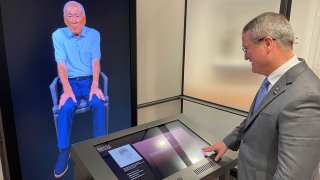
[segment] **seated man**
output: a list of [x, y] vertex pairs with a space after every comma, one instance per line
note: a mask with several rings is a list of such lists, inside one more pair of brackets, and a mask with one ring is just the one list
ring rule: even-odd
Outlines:
[[54, 49], [55, 51], [55, 59], [57, 63], [60, 82], [63, 88], [59, 103], [59, 111], [57, 124], [58, 142], [58, 146], [60, 153], [54, 169], [54, 176], [58, 178], [62, 177], [68, 169], [68, 161], [70, 157], [70, 136], [74, 113], [81, 100], [79, 99], [85, 99], [87, 102], [93, 113], [93, 136], [96, 137], [101, 136], [106, 134], [105, 112], [104, 102], [105, 98], [101, 90], [99, 89], [98, 84], [100, 69], [100, 59], [101, 55], [100, 48], [100, 36], [99, 32], [91, 28], [85, 27], [86, 19], [84, 8], [80, 3], [74, 1], [70, 1], [65, 4], [63, 11], [64, 21], [67, 27], [57, 29], [52, 35]]

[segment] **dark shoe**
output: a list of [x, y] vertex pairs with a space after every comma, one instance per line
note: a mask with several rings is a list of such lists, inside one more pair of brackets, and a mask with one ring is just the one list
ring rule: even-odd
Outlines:
[[59, 178], [63, 176], [67, 171], [68, 167], [68, 161], [70, 157], [70, 148], [65, 148], [67, 149], [61, 149], [60, 154], [57, 161], [55, 166], [54, 173], [55, 178]]

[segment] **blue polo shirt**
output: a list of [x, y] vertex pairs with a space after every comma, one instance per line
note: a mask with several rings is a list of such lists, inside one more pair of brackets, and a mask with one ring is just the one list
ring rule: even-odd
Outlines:
[[57, 29], [52, 35], [55, 57], [56, 62], [65, 62], [67, 69], [69, 78], [74, 77], [81, 76], [85, 76], [92, 75], [92, 60], [96, 59], [100, 60], [101, 56], [100, 47], [100, 36], [99, 32], [91, 28], [84, 26], [81, 33], [80, 37], [78, 38], [74, 35], [72, 33], [68, 27], [62, 28]]

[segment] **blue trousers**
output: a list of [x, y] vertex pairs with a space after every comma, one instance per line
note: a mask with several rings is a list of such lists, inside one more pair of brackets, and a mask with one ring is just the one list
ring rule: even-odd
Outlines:
[[[82, 99], [86, 100], [93, 113], [93, 137], [101, 136], [106, 134], [106, 112], [103, 100], [99, 99], [96, 95], [93, 95], [91, 101], [89, 101], [89, 94], [91, 89], [92, 79], [87, 79], [83, 80], [69, 80], [69, 83], [77, 100], [76, 104], [70, 97], [64, 104], [59, 111], [58, 118], [57, 126], [58, 136], [58, 145], [59, 149], [68, 148], [70, 147], [70, 135], [74, 117], [74, 113], [76, 109], [80, 104], [80, 100]], [[63, 89], [62, 92], [63, 94]]]

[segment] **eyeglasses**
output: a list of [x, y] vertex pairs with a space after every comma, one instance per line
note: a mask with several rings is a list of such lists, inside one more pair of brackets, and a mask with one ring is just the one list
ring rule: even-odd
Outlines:
[[258, 39], [258, 41], [253, 42], [250, 44], [246, 46], [248, 47], [242, 47], [242, 52], [243, 50], [244, 54], [246, 54], [250, 46], [251, 46], [258, 43], [266, 38], [264, 37], [260, 39]]

